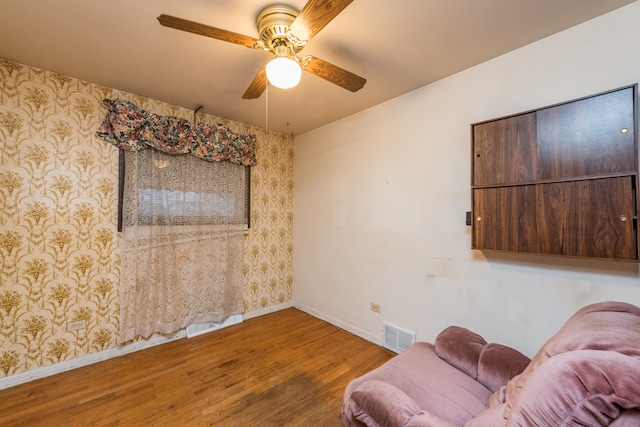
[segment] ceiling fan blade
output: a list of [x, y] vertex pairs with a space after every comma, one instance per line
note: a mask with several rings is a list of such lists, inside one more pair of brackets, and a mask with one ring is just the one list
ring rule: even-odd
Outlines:
[[366, 79], [341, 68], [325, 61], [314, 57], [310, 57], [304, 61], [306, 64], [304, 68], [308, 72], [326, 80], [352, 92], [355, 92], [361, 89], [366, 83]]
[[179, 18], [162, 14], [157, 18], [161, 25], [172, 28], [205, 36], [224, 41], [252, 48], [260, 41], [257, 39], [233, 32], [213, 27]]
[[267, 84], [266, 65], [259, 70], [259, 71], [254, 78], [245, 92], [242, 97], [244, 99], [255, 99], [259, 98], [266, 88]]
[[309, 0], [300, 12], [290, 27], [291, 34], [299, 40], [304, 41], [308, 41], [348, 6], [354, 0]]

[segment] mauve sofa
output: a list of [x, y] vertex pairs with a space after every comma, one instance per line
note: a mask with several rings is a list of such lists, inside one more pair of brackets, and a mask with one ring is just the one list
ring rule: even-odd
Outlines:
[[640, 427], [640, 308], [623, 302], [604, 302], [589, 305], [576, 312], [554, 336], [545, 343], [532, 360], [511, 348], [494, 343], [488, 343], [480, 336], [464, 328], [453, 326], [442, 331], [433, 343], [418, 342], [380, 367], [348, 383], [343, 398], [342, 419], [345, 426], [468, 427], [509, 427], [516, 426], [539, 427], [590, 426]]

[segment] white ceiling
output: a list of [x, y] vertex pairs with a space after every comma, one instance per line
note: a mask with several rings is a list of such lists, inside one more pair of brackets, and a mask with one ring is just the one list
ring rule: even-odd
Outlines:
[[[361, 91], [352, 93], [305, 72], [301, 82], [295, 89], [284, 90], [271, 87], [257, 100], [245, 100], [240, 98], [258, 70], [270, 58], [268, 53], [161, 26], [155, 18], [164, 13], [258, 38], [255, 21], [260, 9], [275, 2], [267, 0], [0, 0], [0, 57], [69, 76], [192, 109], [202, 106], [205, 113], [285, 133], [300, 134], [370, 107], [635, 1], [627, 0], [355, 0], [306, 45], [301, 55], [313, 55], [367, 78], [367, 83]], [[307, 0], [290, 0], [282, 3], [301, 9]]]

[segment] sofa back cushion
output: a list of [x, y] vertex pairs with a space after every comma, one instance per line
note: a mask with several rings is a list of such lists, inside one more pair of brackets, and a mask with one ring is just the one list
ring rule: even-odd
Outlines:
[[[529, 378], [526, 386], [521, 390], [517, 404], [513, 408], [507, 425], [525, 427], [552, 426], [608, 426], [622, 415], [626, 410], [630, 410], [629, 417], [636, 413], [640, 405], [640, 360], [617, 352], [594, 350], [578, 350], [563, 353], [549, 359], [535, 370]], [[635, 425], [640, 425], [640, 417], [634, 416]]]
[[533, 372], [548, 359], [557, 355], [571, 351], [580, 350], [597, 350], [617, 352], [636, 359], [640, 359], [640, 308], [630, 304], [619, 302], [603, 302], [589, 305], [577, 311], [553, 337], [547, 341], [534, 357], [532, 361], [522, 373], [508, 382], [506, 395], [507, 403], [504, 416], [508, 418], [510, 414], [518, 404], [522, 391]]

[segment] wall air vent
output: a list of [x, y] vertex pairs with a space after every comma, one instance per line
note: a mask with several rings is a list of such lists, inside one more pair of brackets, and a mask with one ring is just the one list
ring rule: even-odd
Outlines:
[[416, 335], [415, 333], [384, 322], [384, 347], [399, 354], [416, 341]]

